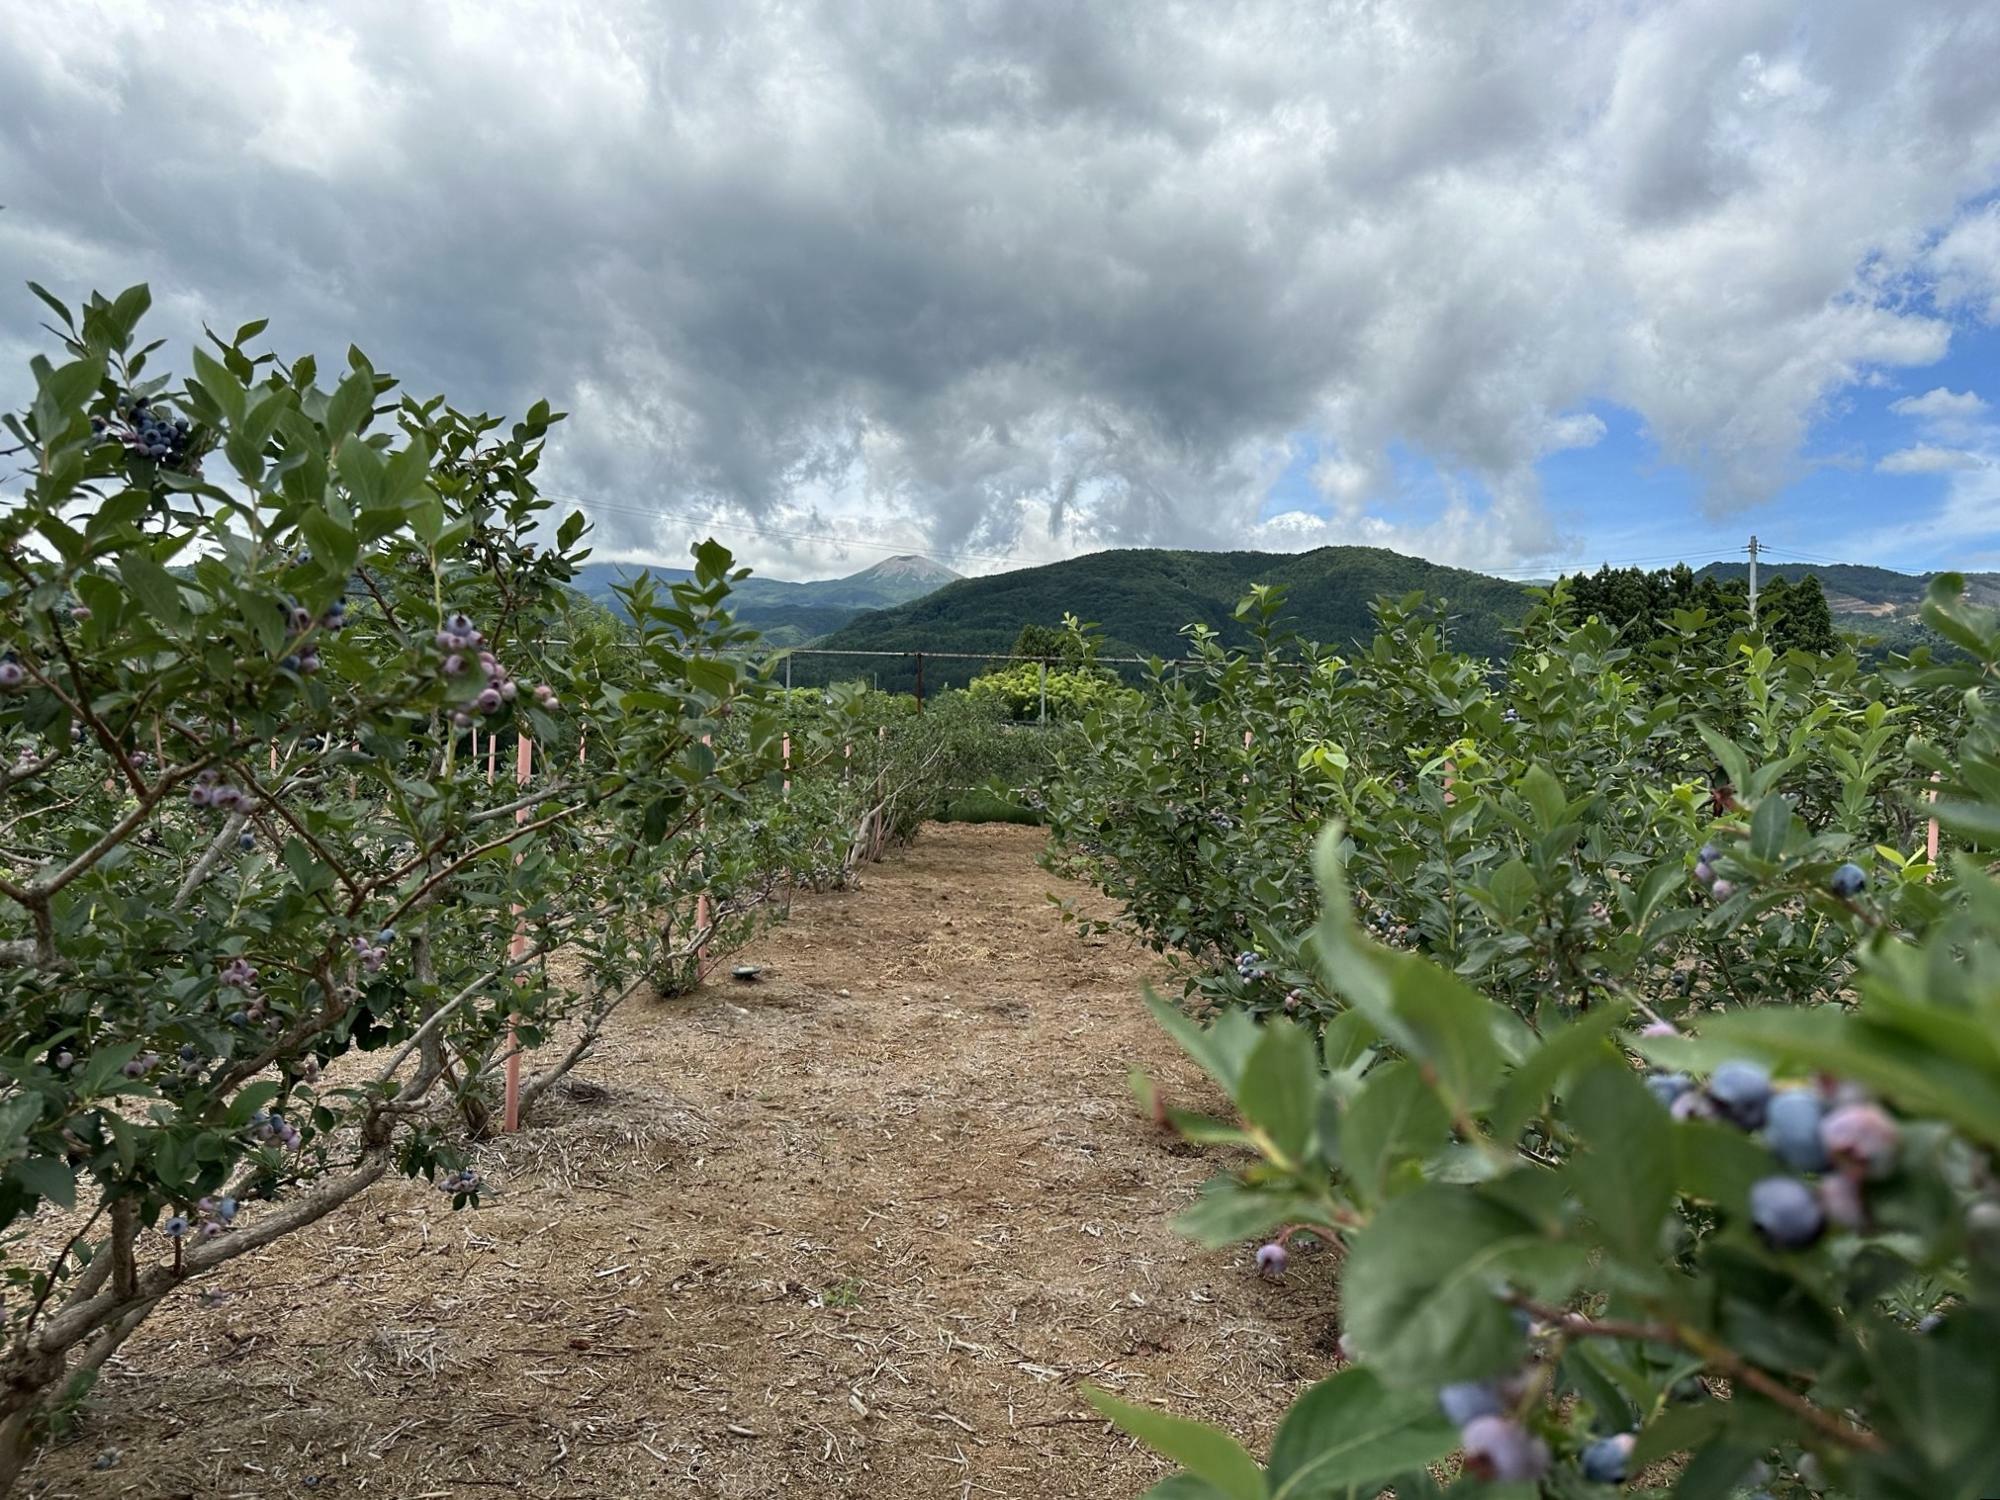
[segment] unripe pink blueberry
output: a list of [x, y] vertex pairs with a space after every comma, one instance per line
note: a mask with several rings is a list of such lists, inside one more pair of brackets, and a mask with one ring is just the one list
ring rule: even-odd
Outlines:
[[510, 679], [502, 682], [499, 686], [499, 691], [504, 701], [510, 702], [515, 700], [518, 694], [517, 684]]
[[1679, 1035], [1677, 1028], [1670, 1023], [1664, 1021], [1654, 1020], [1641, 1029], [1640, 1036], [1650, 1038], [1673, 1037]]
[[457, 676], [464, 670], [465, 662], [462, 656], [455, 652], [446, 657], [442, 665], [443, 672], [449, 676]]
[[451, 720], [454, 726], [460, 729], [468, 728], [473, 721], [471, 714], [464, 710], [456, 710], [452, 713]]
[[481, 692], [475, 700], [475, 705], [481, 713], [489, 715], [498, 711], [502, 705], [502, 697], [497, 689], [490, 687]]
[[20, 689], [27, 680], [26, 670], [16, 661], [0, 661], [0, 690], [12, 692]]
[[1264, 1244], [1257, 1250], [1255, 1259], [1257, 1269], [1260, 1274], [1274, 1277], [1283, 1275], [1288, 1263], [1288, 1252], [1282, 1243], [1275, 1241]]
[[1478, 1478], [1511, 1482], [1533, 1481], [1542, 1477], [1549, 1469], [1550, 1455], [1547, 1444], [1509, 1417], [1488, 1415], [1476, 1417], [1466, 1424], [1461, 1433], [1466, 1471]]
[[313, 620], [311, 613], [304, 606], [294, 606], [290, 612], [290, 622], [294, 633], [303, 633], [311, 627]]
[[1726, 901], [1736, 893], [1736, 885], [1732, 882], [1720, 879], [1715, 881], [1711, 887], [1711, 891], [1717, 902]]
[[205, 808], [211, 805], [212, 797], [210, 789], [204, 786], [196, 785], [189, 789], [188, 798], [190, 805], [196, 808]]
[[71, 606], [69, 612], [70, 618], [79, 623], [87, 621], [92, 615], [90, 608], [81, 604]]
[[1870, 1103], [1844, 1104], [1827, 1115], [1820, 1127], [1821, 1141], [1835, 1161], [1871, 1179], [1889, 1175], [1895, 1168], [1900, 1132], [1896, 1122], [1878, 1105]]

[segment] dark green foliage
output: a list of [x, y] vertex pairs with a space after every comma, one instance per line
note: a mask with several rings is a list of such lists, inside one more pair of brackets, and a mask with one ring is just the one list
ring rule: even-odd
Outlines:
[[[1524, 586], [1374, 548], [1333, 547], [1297, 554], [1126, 549], [1092, 554], [1065, 562], [961, 580], [899, 607], [863, 615], [817, 644], [830, 648], [1008, 653], [1016, 647], [1025, 625], [1058, 620], [1072, 610], [1100, 622], [1104, 656], [1179, 656], [1185, 648], [1181, 630], [1190, 623], [1204, 624], [1225, 644], [1246, 644], [1251, 628], [1237, 614], [1237, 603], [1254, 583], [1285, 587], [1285, 623], [1301, 635], [1344, 651], [1365, 645], [1375, 631], [1369, 605], [1379, 596], [1419, 592], [1447, 601], [1453, 645], [1478, 655], [1504, 655], [1507, 628], [1525, 617], [1531, 600]], [[982, 663], [936, 659], [925, 661], [926, 689], [964, 682], [986, 669]], [[883, 688], [909, 692], [915, 681], [913, 662], [870, 664]], [[856, 663], [832, 664], [826, 671], [853, 676]]]
[[[1482, 1493], [1479, 1465], [1541, 1500], [1582, 1500], [1625, 1475], [1675, 1495], [1981, 1500], [2000, 1491], [1994, 1342], [2000, 1335], [2000, 896], [2000, 710], [1981, 692], [2000, 660], [2000, 619], [1963, 601], [1948, 576], [1925, 605], [1925, 624], [1960, 654], [1883, 673], [1735, 637], [1719, 652], [1682, 610], [1635, 648], [1598, 620], [1574, 624], [1563, 585], [1524, 628], [1505, 681], [1444, 650], [1423, 620], [1391, 607], [1367, 656], [1302, 672], [1266, 655], [1204, 649], [1197, 691], [1164, 681], [1140, 710], [1098, 714], [1049, 797], [1058, 859], [1100, 880], [1140, 934], [1177, 957], [1211, 1025], [1155, 1002], [1166, 1029], [1234, 1101], [1242, 1126], [1152, 1106], [1192, 1139], [1247, 1151], [1181, 1220], [1188, 1233], [1236, 1249], [1247, 1276], [1257, 1240], [1339, 1245], [1341, 1347], [1360, 1375], [1413, 1402], [1443, 1392], [1457, 1432], [1411, 1433], [1402, 1471], [1357, 1478], [1352, 1496], [1437, 1494], [1428, 1466], [1459, 1448], [1466, 1468], [1451, 1492]], [[1281, 1475], [1282, 1433], [1263, 1469], [1221, 1431], [1100, 1400], [1106, 1414], [1192, 1474], [1174, 1494], [1294, 1495]], [[1926, 863], [1921, 816], [1933, 807], [1948, 836], [1983, 853]]]

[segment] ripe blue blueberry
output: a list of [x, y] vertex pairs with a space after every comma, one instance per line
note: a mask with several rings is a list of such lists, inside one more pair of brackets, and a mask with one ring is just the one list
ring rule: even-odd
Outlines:
[[1478, 1478], [1508, 1482], [1526, 1482], [1540, 1479], [1549, 1469], [1550, 1455], [1546, 1444], [1519, 1424], [1504, 1416], [1486, 1415], [1477, 1417], [1464, 1425], [1461, 1435], [1467, 1472]]
[[1829, 881], [1829, 888], [1836, 897], [1849, 898], [1857, 896], [1864, 890], [1868, 882], [1867, 874], [1859, 865], [1850, 862], [1843, 864], [1834, 871]]
[[1715, 878], [1713, 868], [1707, 862], [1697, 862], [1693, 871], [1694, 878], [1703, 885], [1711, 885]]
[[256, 838], [253, 832], [246, 830], [239, 835], [238, 844], [240, 850], [247, 851], [256, 848]]
[[53, 1060], [56, 1069], [66, 1071], [73, 1065], [75, 1060], [74, 1055], [70, 1050], [65, 1048], [56, 1053]]
[[27, 672], [16, 660], [0, 661], [0, 690], [11, 692], [18, 690], [24, 685], [27, 679]]
[[376, 944], [385, 947], [395, 942], [397, 935], [396, 930], [392, 927], [384, 927], [376, 935]]
[[1685, 1073], [1671, 1072], [1654, 1072], [1645, 1077], [1645, 1085], [1663, 1107], [1671, 1107], [1675, 1101], [1692, 1087], [1692, 1081]]
[[1818, 1094], [1810, 1089], [1787, 1089], [1776, 1094], [1768, 1105], [1764, 1134], [1767, 1145], [1786, 1166], [1801, 1172], [1819, 1172], [1827, 1167], [1830, 1158], [1820, 1136], [1825, 1107]]
[[1815, 1244], [1825, 1232], [1826, 1217], [1818, 1198], [1808, 1185], [1795, 1177], [1776, 1176], [1759, 1180], [1750, 1191], [1751, 1223], [1767, 1244], [1777, 1250], [1803, 1250]]
[[1454, 1425], [1464, 1427], [1476, 1418], [1502, 1415], [1505, 1407], [1498, 1389], [1490, 1382], [1461, 1382], [1443, 1386], [1438, 1393], [1438, 1404], [1445, 1417]]
[[162, 1225], [162, 1231], [170, 1238], [178, 1240], [187, 1234], [189, 1226], [189, 1222], [184, 1216], [177, 1214], [167, 1218]]
[[1636, 1437], [1629, 1432], [1594, 1440], [1584, 1448], [1580, 1456], [1581, 1471], [1585, 1479], [1600, 1484], [1623, 1484], [1627, 1476], [1630, 1455], [1636, 1444]]
[[1731, 1061], [1718, 1066], [1711, 1075], [1706, 1092], [1724, 1118], [1742, 1130], [1755, 1130], [1763, 1125], [1771, 1095], [1771, 1084], [1768, 1071], [1760, 1065], [1745, 1061]]
[[1701, 848], [1698, 854], [1699, 862], [1713, 866], [1720, 858], [1721, 852], [1713, 843], [1706, 843]]

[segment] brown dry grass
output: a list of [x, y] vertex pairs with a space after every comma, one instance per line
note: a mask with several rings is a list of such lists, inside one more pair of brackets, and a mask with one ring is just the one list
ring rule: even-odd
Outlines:
[[598, 1054], [522, 1135], [484, 1147], [478, 1164], [500, 1192], [479, 1212], [453, 1214], [438, 1193], [398, 1182], [275, 1251], [241, 1261], [162, 1310], [107, 1370], [77, 1436], [39, 1460], [28, 1486], [41, 1496], [483, 1496], [1112, 1497], [1138, 1494], [1163, 1468], [1087, 1413], [1076, 1387], [1086, 1379], [1266, 1441], [1282, 1408], [1333, 1362], [1331, 1267], [1306, 1259], [1281, 1286], [1254, 1280], [1243, 1256], [1203, 1253], [1166, 1227], [1215, 1167], [1138, 1119], [1125, 1091], [1127, 1068], [1142, 1066], [1184, 1101], [1219, 1103], [1142, 1011], [1147, 956], [1118, 940], [1081, 940], [1056, 917], [1033, 828], [945, 825], [865, 874], [861, 890], [805, 898], [744, 957], [765, 967], [756, 985], [720, 981], [686, 999], [627, 1006]]

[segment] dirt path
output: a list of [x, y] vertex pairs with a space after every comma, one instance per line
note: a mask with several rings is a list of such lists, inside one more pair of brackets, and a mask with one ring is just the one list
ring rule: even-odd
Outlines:
[[435, 1192], [400, 1183], [158, 1315], [107, 1373], [82, 1430], [33, 1472], [44, 1495], [455, 1496], [1118, 1497], [1138, 1494], [1162, 1469], [1085, 1412], [1074, 1387], [1088, 1379], [1265, 1440], [1287, 1401], [1330, 1367], [1333, 1300], [1328, 1266], [1307, 1262], [1277, 1286], [1252, 1279], [1241, 1255], [1205, 1253], [1170, 1233], [1166, 1221], [1195, 1195], [1213, 1164], [1161, 1141], [1128, 1101], [1126, 1070], [1140, 1065], [1186, 1098], [1215, 1102], [1142, 1011], [1146, 956], [1119, 941], [1084, 942], [1057, 919], [1031, 828], [935, 826], [847, 893], [807, 898], [745, 954], [765, 978], [629, 1008], [577, 1090], [550, 1102], [532, 1130], [481, 1155], [504, 1194], [478, 1213], [452, 1215]]

